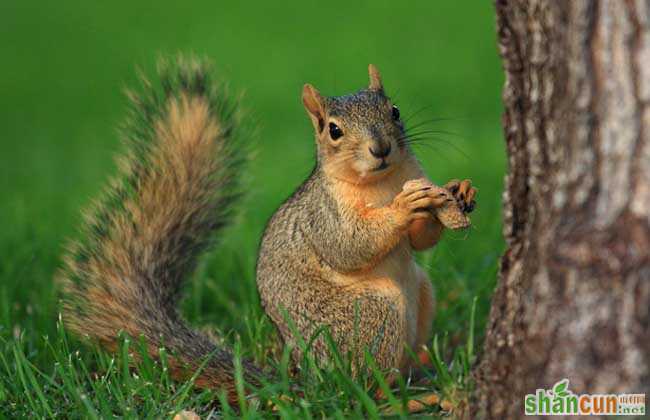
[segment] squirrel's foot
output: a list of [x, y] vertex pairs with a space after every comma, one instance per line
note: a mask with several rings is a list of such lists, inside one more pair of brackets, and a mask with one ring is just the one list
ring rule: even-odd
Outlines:
[[472, 186], [471, 180], [467, 179], [460, 181], [455, 179], [448, 182], [444, 187], [451, 192], [458, 203], [461, 210], [465, 213], [469, 213], [473, 211], [476, 205], [475, 197], [477, 193], [477, 189]]

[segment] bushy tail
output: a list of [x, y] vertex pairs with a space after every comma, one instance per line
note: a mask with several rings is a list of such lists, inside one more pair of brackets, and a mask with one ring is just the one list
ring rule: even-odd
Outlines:
[[[173, 63], [163, 63], [159, 69], [160, 87], [143, 80], [142, 93], [129, 95], [132, 105], [130, 117], [124, 129], [128, 152], [119, 161], [121, 176], [112, 182], [103, 199], [87, 214], [81, 241], [72, 243], [65, 257], [65, 267], [59, 275], [64, 287], [63, 311], [65, 324], [77, 334], [95, 339], [108, 349], [116, 349], [116, 337], [121, 330], [134, 337], [145, 336], [151, 356], [156, 357], [162, 344], [177, 356], [169, 362], [172, 378], [186, 379], [211, 355], [195, 384], [200, 387], [227, 389], [230, 398], [235, 398], [232, 354], [223, 349], [217, 349], [207, 337], [191, 329], [180, 316], [176, 308], [182, 283], [194, 269], [198, 258], [214, 241], [216, 234], [228, 221], [238, 197], [239, 168], [245, 158], [241, 144], [236, 143], [238, 116], [235, 104], [226, 98], [222, 88], [211, 81], [206, 62], [180, 59]], [[254, 384], [261, 374], [255, 367], [244, 360], [244, 379]]]

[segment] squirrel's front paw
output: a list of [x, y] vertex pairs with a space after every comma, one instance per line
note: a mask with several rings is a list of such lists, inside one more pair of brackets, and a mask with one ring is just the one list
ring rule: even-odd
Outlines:
[[444, 187], [451, 192], [458, 203], [461, 210], [465, 213], [469, 213], [473, 211], [476, 205], [475, 197], [478, 190], [472, 186], [471, 180], [468, 179], [461, 181], [455, 179], [448, 182]]
[[421, 179], [410, 180], [405, 183], [403, 187], [403, 191], [408, 191], [421, 190], [426, 191], [427, 196], [431, 199], [430, 205], [428, 206], [429, 210], [445, 206], [450, 202], [456, 199], [448, 189], [434, 185], [428, 179], [420, 178]]
[[402, 225], [407, 225], [414, 220], [431, 217], [431, 209], [439, 207], [448, 202], [453, 201], [453, 196], [447, 191], [434, 185], [423, 177], [422, 179], [411, 180], [405, 183], [402, 190], [395, 198], [391, 206], [398, 214]]

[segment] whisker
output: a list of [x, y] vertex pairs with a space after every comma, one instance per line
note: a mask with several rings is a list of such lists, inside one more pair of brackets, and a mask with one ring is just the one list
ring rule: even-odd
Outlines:
[[419, 136], [407, 136], [406, 138], [400, 139], [403, 144], [414, 145], [420, 145], [429, 144], [428, 140], [434, 140], [438, 142], [442, 143], [450, 147], [469, 161], [471, 160], [467, 154], [464, 151], [454, 144], [441, 138], [432, 136], [427, 136], [421, 135]]
[[405, 124], [413, 118], [418, 115], [425, 110], [430, 109], [434, 106], [432, 105], [428, 105], [423, 107], [422, 107], [417, 110], [412, 114], [403, 119], [403, 123]]
[[444, 130], [423, 130], [412, 132], [413, 129], [409, 129], [404, 132], [408, 135], [430, 134], [442, 134], [451, 135], [460, 138], [464, 137], [463, 136], [457, 133]]
[[[431, 119], [427, 119], [417, 122], [414, 123], [414, 126], [421, 126], [427, 124], [433, 124], [439, 122], [445, 121], [445, 119], [441, 118], [435, 118]], [[406, 120], [405, 123], [407, 122]]]
[[[429, 123], [425, 122], [423, 123], [416, 124], [412, 126], [410, 126], [405, 128], [405, 131], [409, 132], [418, 129], [426, 129], [426, 125]], [[435, 129], [441, 133], [462, 137], [460, 134], [452, 131], [445, 130], [439, 129]]]
[[444, 153], [438, 148], [429, 143], [416, 143], [409, 145], [418, 148], [426, 148], [431, 150], [440, 155], [444, 155]]
[[[460, 117], [458, 118], [453, 118], [442, 117], [438, 118], [426, 119], [415, 123], [413, 126], [409, 127], [409, 129], [412, 129], [424, 126], [430, 124], [432, 124], [445, 121], [453, 121], [466, 120], [467, 118]], [[457, 133], [452, 133], [455, 134]]]

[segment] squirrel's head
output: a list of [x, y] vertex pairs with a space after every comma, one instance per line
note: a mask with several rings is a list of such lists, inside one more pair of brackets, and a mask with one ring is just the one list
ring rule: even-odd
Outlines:
[[319, 163], [324, 170], [337, 178], [357, 183], [371, 182], [382, 178], [393, 172], [410, 154], [405, 138], [404, 126], [398, 109], [384, 92], [380, 75], [376, 67], [371, 64], [369, 68], [369, 87], [356, 93], [337, 97], [323, 97], [310, 83], [304, 86], [302, 94], [303, 104], [315, 128]]

